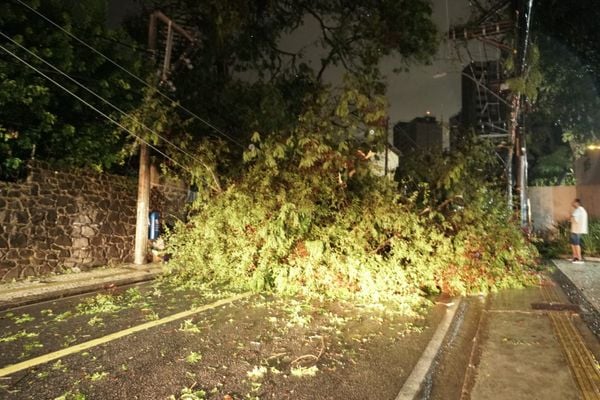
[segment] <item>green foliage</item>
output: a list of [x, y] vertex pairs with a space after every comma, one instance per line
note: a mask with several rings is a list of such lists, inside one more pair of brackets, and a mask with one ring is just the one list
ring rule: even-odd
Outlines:
[[[552, 236], [547, 238], [539, 243], [540, 250], [545, 257], [550, 258], [556, 258], [562, 256], [571, 254], [570, 241], [570, 224], [569, 220], [558, 222]], [[595, 218], [591, 218], [588, 225], [589, 233], [582, 236], [582, 251], [584, 258], [587, 256], [600, 257], [600, 219]]]
[[[380, 123], [386, 105], [379, 97], [365, 94], [351, 85], [348, 89], [334, 96], [326, 94], [307, 107], [294, 130], [264, 137], [257, 132], [253, 136], [253, 144], [244, 155], [247, 165], [244, 175], [232, 183], [220, 194], [198, 206], [194, 215], [185, 223], [179, 224], [168, 239], [168, 252], [173, 255], [168, 265], [172, 278], [182, 283], [197, 280], [223, 283], [240, 290], [269, 290], [288, 295], [321, 296], [353, 299], [368, 302], [418, 299], [419, 295], [443, 290], [452, 293], [485, 292], [492, 289], [523, 284], [528, 281], [527, 268], [535, 263], [535, 249], [527, 242], [515, 224], [510, 221], [504, 203], [480, 180], [468, 181], [476, 162], [466, 154], [441, 160], [430, 186], [423, 185], [403, 196], [398, 193], [395, 183], [377, 176], [368, 154], [379, 150], [384, 135]], [[452, 171], [449, 176], [440, 170]]]
[[540, 66], [543, 79], [539, 88], [539, 97], [534, 112], [545, 119], [548, 125], [559, 127], [559, 137], [570, 144], [576, 155], [580, 155], [587, 144], [595, 142], [600, 131], [600, 97], [597, 92], [600, 85], [600, 53], [599, 49], [600, 35], [597, 26], [597, 3], [592, 0], [582, 0], [572, 5], [559, 0], [549, 0], [542, 3], [534, 3], [532, 26], [533, 35], [540, 51]]
[[[108, 167], [121, 161], [119, 152], [127, 137], [121, 133], [115, 132], [112, 125], [74, 98], [8, 54], [4, 54], [0, 60], [0, 176], [14, 179], [21, 164], [32, 157], [66, 165], [89, 166], [99, 169]], [[140, 96], [133, 90], [130, 77], [17, 2], [8, 2], [0, 8], [0, 25], [4, 34], [69, 75], [126, 112], [140, 101]], [[115, 46], [114, 41], [132, 43], [124, 32], [105, 29], [106, 0], [67, 1], [59, 0], [27, 1], [30, 6], [127, 68], [138, 74], [142, 72], [140, 55], [122, 46]], [[14, 44], [3, 39], [4, 46], [69, 89], [117, 119], [119, 115], [98, 101], [61, 75]]]
[[[400, 70], [413, 64], [430, 62], [436, 50], [438, 40], [435, 25], [431, 19], [432, 7], [427, 0], [294, 1], [194, 0], [143, 0], [144, 13], [130, 22], [129, 31], [141, 42], [146, 40], [148, 13], [160, 8], [166, 15], [185, 15], [185, 27], [202, 37], [201, 50], [190, 56], [193, 69], [181, 69], [172, 79], [177, 90], [174, 94], [186, 107], [245, 144], [253, 131], [258, 130], [267, 135], [273, 132], [289, 129], [303, 112], [305, 98], [313, 96], [323, 87], [330, 69], [338, 68], [354, 76], [371, 80], [381, 93], [384, 89], [378, 67], [382, 57], [394, 56]], [[192, 121], [191, 129], [195, 138], [214, 136], [214, 132], [204, 124]]]
[[[571, 185], [575, 185], [575, 178], [573, 169], [569, 168], [573, 163], [571, 150], [566, 146], [556, 146], [551, 153], [545, 154], [536, 152], [536, 157], [532, 167], [529, 172], [530, 180], [530, 185], [537, 186], [552, 186], [564, 184]], [[543, 148], [540, 146], [533, 146], [534, 151]]]
[[[540, 66], [540, 51], [537, 45], [531, 45], [527, 54], [526, 67], [523, 75], [506, 80], [512, 92], [520, 93], [520, 94], [526, 97], [527, 101], [534, 103], [536, 100], [538, 95], [538, 91], [543, 81], [543, 75]], [[512, 67], [509, 67], [509, 72]]]

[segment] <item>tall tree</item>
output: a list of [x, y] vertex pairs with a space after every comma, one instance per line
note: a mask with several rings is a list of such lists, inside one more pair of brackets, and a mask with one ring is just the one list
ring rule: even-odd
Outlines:
[[598, 140], [600, 132], [600, 32], [597, 28], [597, 23], [600, 13], [596, 2], [592, 0], [584, 0], [568, 3], [557, 0], [551, 0], [542, 2], [537, 2], [533, 12], [532, 26], [535, 40], [540, 50], [540, 67], [544, 77], [544, 81], [540, 88], [538, 98], [530, 118], [532, 129], [533, 158], [532, 179], [544, 183], [561, 182], [569, 173], [573, 158], [583, 152], [585, 145]]
[[[436, 30], [431, 18], [431, 4], [425, 0], [336, 0], [332, 1], [300, 0], [247, 0], [141, 0], [147, 14], [157, 8], [191, 31], [195, 31], [199, 39], [199, 49], [190, 60], [194, 69], [184, 70], [173, 79], [176, 90], [174, 94], [182, 103], [247, 143], [252, 131], [258, 129], [264, 132], [276, 131], [294, 123], [301, 112], [305, 98], [324, 84], [325, 72], [334, 66], [370, 82], [381, 94], [384, 90], [377, 65], [383, 56], [398, 54], [402, 69], [414, 62], [428, 62], [435, 51], [437, 43]], [[137, 32], [141, 41], [147, 19], [143, 17], [131, 23], [132, 33]], [[198, 125], [196, 130], [208, 132], [208, 128]]]
[[[127, 136], [123, 133], [116, 131], [111, 123], [5, 51], [0, 51], [0, 168], [4, 177], [12, 175], [23, 161], [33, 157], [62, 164], [106, 168], [119, 161], [121, 148]], [[8, 37], [0, 40], [2, 46], [117, 120], [119, 114], [25, 50], [25, 49], [42, 58], [121, 109], [128, 110], [135, 106], [141, 98], [128, 75], [17, 1], [6, 2], [0, 9], [0, 32]], [[134, 44], [123, 31], [110, 30], [105, 27], [106, 0], [26, 0], [27, 5], [100, 51], [106, 54], [135, 73], [142, 73], [142, 54], [125, 46]]]

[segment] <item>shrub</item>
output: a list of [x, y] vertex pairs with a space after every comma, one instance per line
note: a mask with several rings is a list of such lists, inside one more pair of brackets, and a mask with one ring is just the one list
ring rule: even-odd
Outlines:
[[[570, 243], [570, 222], [567, 220], [556, 223], [556, 228], [552, 236], [539, 241], [538, 247], [543, 256], [549, 258], [556, 258], [562, 256], [571, 254]], [[600, 219], [592, 217], [589, 221], [589, 233], [582, 236], [582, 248], [583, 256], [589, 256], [600, 257]]]

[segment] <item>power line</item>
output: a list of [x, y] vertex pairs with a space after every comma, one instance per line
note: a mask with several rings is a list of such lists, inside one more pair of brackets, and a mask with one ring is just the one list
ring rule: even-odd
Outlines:
[[[124, 72], [150, 89], [152, 87], [144, 80], [116, 62], [83, 40], [68, 31], [61, 26], [50, 19], [21, 0], [14, 0], [16, 1], [33, 12], [46, 21], [95, 53], [99, 55]], [[242, 148], [246, 148], [241, 143], [209, 122], [200, 117], [195, 113], [178, 103], [172, 98], [165, 94], [157, 88], [156, 89], [157, 93], [162, 97], [176, 104], [181, 109], [190, 115], [203, 123], [221, 135]]]
[[0, 49], [10, 55], [54, 84], [102, 116], [121, 128], [134, 137], [177, 165], [191, 173], [191, 171], [185, 166], [166, 154], [156, 147], [141, 137], [137, 135], [117, 121], [85, 100], [38, 69], [2, 45], [0, 43]]
[[8, 36], [1, 31], [0, 32], [0, 36], [8, 40], [34, 57], [48, 66], [61, 75], [62, 75], [78, 86], [94, 96], [120, 113], [124, 116], [135, 122], [140, 124], [143, 128], [152, 133], [177, 150], [205, 166], [204, 162], [186, 151], [145, 124], [136, 118], [127, 113], [115, 105], [76, 80], [54, 65], [31, 51]]

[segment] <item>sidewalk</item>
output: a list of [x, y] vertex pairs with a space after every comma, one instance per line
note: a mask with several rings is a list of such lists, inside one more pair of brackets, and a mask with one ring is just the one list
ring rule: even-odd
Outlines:
[[559, 274], [558, 279], [572, 301], [581, 306], [584, 313], [593, 314], [597, 320], [600, 315], [600, 260], [594, 259], [585, 262], [584, 264], [574, 264], [569, 261], [563, 260], [553, 260], [553, 264], [558, 268]]
[[457, 318], [456, 325], [450, 330], [458, 333], [449, 337], [441, 351], [441, 359], [434, 375], [427, 399], [436, 400], [458, 399], [465, 400], [553, 400], [600, 399], [600, 371], [597, 360], [600, 353], [600, 342], [589, 327], [597, 321], [600, 278], [600, 262], [587, 262], [583, 265], [574, 265], [569, 262], [555, 261], [557, 269], [554, 275], [541, 282], [540, 286], [518, 290], [508, 290], [478, 298], [467, 298], [463, 321]]
[[584, 264], [573, 264], [569, 261], [553, 260], [557, 270], [553, 280], [543, 282], [539, 289], [517, 295], [507, 292], [491, 296], [484, 317], [481, 358], [473, 384], [471, 399], [586, 399], [600, 399], [600, 373], [597, 362], [598, 350], [598, 340], [589, 329], [597, 325], [600, 302], [600, 263], [591, 261]]
[[116, 267], [96, 268], [89, 271], [59, 275], [52, 275], [21, 281], [0, 284], [0, 311], [36, 302], [55, 299], [84, 293], [112, 286], [117, 286], [152, 280], [162, 271], [162, 264], [154, 264], [140, 265], [128, 264]]

